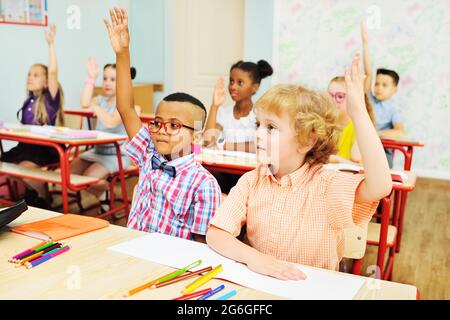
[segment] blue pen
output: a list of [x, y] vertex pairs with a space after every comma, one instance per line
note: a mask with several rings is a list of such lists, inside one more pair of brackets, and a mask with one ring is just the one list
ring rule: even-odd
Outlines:
[[52, 258], [50, 257], [52, 256], [46, 256], [39, 259], [36, 259], [36, 261], [32, 263], [30, 263], [26, 265], [27, 269], [33, 268], [34, 267]]
[[208, 299], [208, 298], [224, 289], [225, 287], [226, 286], [222, 285], [209, 292], [198, 298], [197, 300], [204, 300]]
[[235, 290], [233, 290], [228, 293], [216, 299], [217, 300], [226, 300], [233, 296], [237, 294], [237, 291]]

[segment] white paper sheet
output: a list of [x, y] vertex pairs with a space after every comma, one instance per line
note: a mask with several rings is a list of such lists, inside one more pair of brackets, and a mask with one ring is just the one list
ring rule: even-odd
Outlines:
[[219, 255], [206, 245], [196, 242], [182, 239], [158, 233], [153, 233], [137, 239], [131, 240], [109, 248], [110, 250], [142, 259], [177, 268], [186, 266], [199, 259], [203, 261], [201, 267], [210, 266], [214, 267], [221, 263], [223, 267], [223, 271], [218, 277], [258, 290], [289, 299], [348, 300], [353, 298], [365, 282], [364, 278], [359, 278], [299, 265], [300, 269], [307, 275], [307, 279], [299, 281], [284, 281], [261, 275], [250, 270], [244, 265]]

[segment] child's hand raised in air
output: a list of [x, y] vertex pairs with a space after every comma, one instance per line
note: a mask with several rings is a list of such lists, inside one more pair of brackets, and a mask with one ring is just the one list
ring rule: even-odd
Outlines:
[[295, 264], [279, 260], [272, 256], [260, 253], [256, 257], [251, 259], [247, 264], [248, 268], [255, 272], [276, 278], [282, 280], [302, 280], [306, 279], [306, 276]]
[[86, 63], [87, 70], [88, 74], [88, 78], [96, 80], [98, 76], [100, 71], [99, 66], [94, 58], [89, 58]]
[[359, 71], [360, 55], [356, 54], [353, 59], [351, 67], [346, 69], [345, 74], [345, 80], [347, 92], [347, 111], [352, 119], [361, 112], [367, 113], [365, 106], [364, 87], [364, 83], [365, 75]]
[[218, 79], [217, 79], [214, 90], [213, 99], [213, 105], [218, 107], [222, 105], [224, 103], [225, 99], [224, 80], [222, 77]]
[[50, 24], [50, 29], [45, 31], [45, 35], [48, 45], [53, 45], [55, 40], [56, 32], [56, 27], [53, 23], [51, 26]]
[[368, 41], [368, 34], [366, 26], [364, 21], [361, 21], [361, 35], [363, 43], [367, 43]]
[[110, 15], [112, 26], [109, 23], [105, 18], [104, 22], [106, 27], [108, 31], [111, 43], [112, 46], [116, 54], [122, 53], [124, 50], [128, 50], [130, 41], [128, 26], [128, 19], [127, 14], [125, 9], [119, 9], [115, 6], [114, 10], [110, 9]]

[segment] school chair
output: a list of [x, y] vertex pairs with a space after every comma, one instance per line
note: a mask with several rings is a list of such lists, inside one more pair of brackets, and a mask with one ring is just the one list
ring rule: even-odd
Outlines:
[[[369, 223], [367, 237], [367, 245], [378, 246], [377, 259], [377, 265], [381, 280], [382, 279], [391, 281], [392, 277], [394, 262], [397, 237], [397, 228], [393, 225], [390, 224], [390, 215], [391, 195], [387, 196], [380, 200], [381, 214], [380, 223], [372, 222]], [[385, 256], [388, 251], [388, 258], [385, 265]]]
[[344, 250], [343, 257], [349, 259], [353, 259], [352, 269], [351, 273], [357, 275], [361, 275], [361, 270], [363, 258], [365, 254], [366, 249], [367, 233], [368, 232], [367, 228], [363, 228], [358, 226], [353, 227], [344, 229]]

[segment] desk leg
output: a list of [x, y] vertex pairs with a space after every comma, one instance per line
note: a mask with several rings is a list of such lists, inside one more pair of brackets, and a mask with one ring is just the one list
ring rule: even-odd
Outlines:
[[385, 254], [387, 250], [387, 243], [388, 231], [390, 215], [390, 196], [384, 198], [380, 201], [382, 204], [381, 221], [380, 230], [379, 245], [377, 259], [377, 265], [380, 271], [380, 278], [384, 280], [385, 269], [384, 271], [384, 266]]
[[128, 199], [127, 194], [126, 183], [125, 179], [124, 170], [122, 162], [122, 158], [121, 154], [120, 145], [116, 142], [114, 142], [118, 159], [119, 171], [120, 181], [122, 190], [122, 194], [124, 206], [125, 213], [127, 217], [127, 221], [128, 220], [129, 210]]
[[405, 213], [406, 201], [408, 193], [407, 191], [402, 191], [399, 214], [399, 219], [397, 228], [398, 230], [396, 248], [396, 252], [400, 252], [400, 247], [402, 235], [404, 219]]
[[60, 160], [61, 183], [61, 190], [63, 210], [63, 213], [66, 214], [69, 212], [68, 203], [68, 193], [70, 170], [69, 156], [71, 148], [70, 146], [64, 151], [59, 144], [55, 146], [59, 154]]
[[405, 154], [405, 163], [404, 170], [406, 171], [410, 171], [412, 163], [413, 152], [413, 148], [412, 146], [408, 146], [407, 150]]

